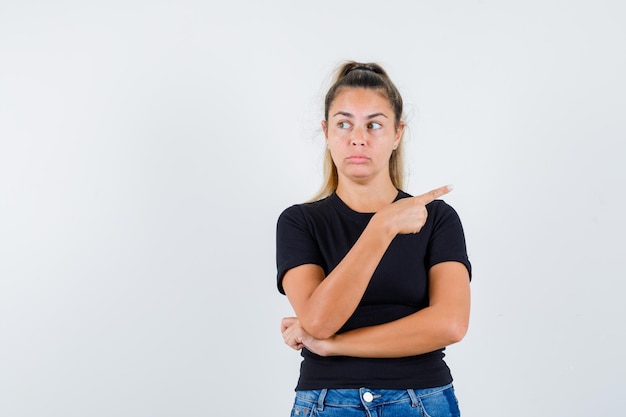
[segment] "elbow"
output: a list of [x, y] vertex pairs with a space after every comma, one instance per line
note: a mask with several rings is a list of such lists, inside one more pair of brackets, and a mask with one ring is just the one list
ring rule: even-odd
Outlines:
[[328, 322], [325, 320], [318, 319], [314, 319], [302, 324], [304, 330], [315, 339], [323, 340], [329, 338], [335, 334], [337, 330], [330, 327]]
[[447, 338], [450, 344], [454, 344], [460, 342], [464, 338], [467, 333], [468, 329], [468, 325], [467, 321], [457, 320], [452, 320], [447, 326], [446, 338]]
[[333, 336], [335, 334], [334, 333], [321, 329], [320, 331], [310, 334], [316, 339], [321, 340], [325, 340]]

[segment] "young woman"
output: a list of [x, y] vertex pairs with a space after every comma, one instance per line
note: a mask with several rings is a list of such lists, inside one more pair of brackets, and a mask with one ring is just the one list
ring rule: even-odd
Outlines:
[[449, 369], [443, 360], [445, 347], [462, 340], [469, 322], [471, 267], [467, 255], [463, 230], [457, 212], [439, 198], [451, 190], [447, 185], [414, 198], [402, 190], [402, 139], [404, 130], [402, 98], [383, 68], [373, 63], [347, 62], [338, 71], [334, 83], [326, 95], [322, 126], [326, 141], [325, 182], [319, 194], [310, 202], [289, 207], [279, 217], [277, 227], [278, 290], [288, 297], [296, 316], [282, 319], [281, 328], [285, 344], [301, 352], [303, 358], [292, 416], [380, 416], [384, 409], [384, 416], [460, 416]]

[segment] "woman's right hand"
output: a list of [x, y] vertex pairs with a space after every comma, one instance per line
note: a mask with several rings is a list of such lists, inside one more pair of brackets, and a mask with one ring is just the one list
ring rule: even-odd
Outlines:
[[285, 344], [295, 350], [300, 350], [305, 347], [310, 351], [321, 356], [328, 356], [327, 347], [329, 340], [316, 339], [307, 332], [305, 331], [297, 317], [286, 317], [281, 320], [281, 331]]
[[426, 222], [428, 215], [426, 205], [449, 192], [454, 188], [450, 185], [446, 185], [421, 195], [413, 197], [401, 199], [395, 202], [381, 210], [376, 214], [381, 220], [393, 235], [402, 234], [414, 234], [419, 232]]

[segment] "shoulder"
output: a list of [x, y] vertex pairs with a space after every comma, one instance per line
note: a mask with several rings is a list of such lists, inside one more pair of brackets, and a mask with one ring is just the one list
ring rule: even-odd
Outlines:
[[428, 210], [431, 211], [440, 213], [445, 214], [456, 214], [456, 210], [449, 204], [443, 200], [435, 200], [433, 201], [427, 205]]
[[457, 225], [461, 228], [461, 222], [460, 217], [455, 209], [451, 205], [447, 203], [443, 200], [435, 200], [426, 206], [428, 211], [428, 216], [432, 221], [435, 227], [439, 226], [448, 225]]
[[278, 219], [278, 223], [291, 222], [296, 222], [298, 223], [307, 222], [307, 219], [311, 219], [322, 216], [323, 217], [330, 211], [330, 205], [329, 203], [330, 197], [325, 198], [317, 201], [304, 203], [295, 204], [283, 210]]

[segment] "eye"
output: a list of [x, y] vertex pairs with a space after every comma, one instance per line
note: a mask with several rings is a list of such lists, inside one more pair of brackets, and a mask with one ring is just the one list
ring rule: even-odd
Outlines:
[[351, 124], [349, 122], [345, 121], [342, 121], [338, 123], [337, 126], [339, 129], [347, 129], [351, 127]]
[[376, 130], [382, 128], [382, 125], [380, 123], [376, 122], [370, 122], [368, 125], [368, 129]]

